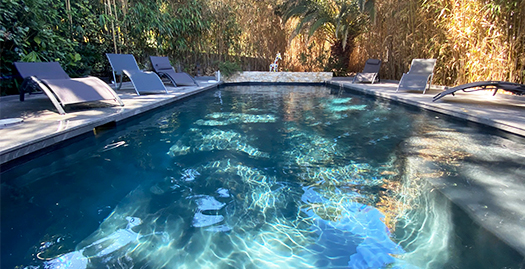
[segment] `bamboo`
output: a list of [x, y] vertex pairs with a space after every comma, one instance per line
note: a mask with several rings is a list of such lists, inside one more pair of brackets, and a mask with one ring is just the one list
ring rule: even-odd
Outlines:
[[71, 39], [73, 35], [72, 27], [73, 27], [72, 13], [70, 0], [65, 0], [66, 7], [68, 19], [69, 21], [69, 32]]
[[[116, 36], [114, 22], [111, 0], [107, 0], [106, 4], [108, 8], [110, 19], [111, 17], [111, 25], [112, 39], [113, 43], [114, 53], [118, 53], [117, 48]], [[113, 0], [113, 4], [114, 2], [114, 0]]]
[[475, 81], [490, 80], [504, 80], [521, 83], [525, 83], [525, 49], [524, 25], [525, 5], [524, 0], [497, 3], [493, 1], [445, 0], [422, 1], [414, 0], [403, 1], [397, 0], [376, 0], [376, 24], [371, 26], [371, 31], [360, 36], [357, 40], [358, 48], [352, 59], [362, 66], [367, 58], [379, 56], [383, 59], [381, 78], [398, 79], [407, 69], [412, 58], [438, 58], [434, 81], [438, 84], [451, 86]]

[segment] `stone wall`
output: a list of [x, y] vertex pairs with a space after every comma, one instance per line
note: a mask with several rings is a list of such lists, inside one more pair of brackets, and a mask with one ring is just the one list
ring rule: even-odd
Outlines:
[[247, 71], [245, 72], [241, 72], [224, 79], [225, 82], [237, 83], [240, 82], [297, 82], [314, 83], [327, 81], [331, 80], [333, 75], [332, 72], [263, 72]]

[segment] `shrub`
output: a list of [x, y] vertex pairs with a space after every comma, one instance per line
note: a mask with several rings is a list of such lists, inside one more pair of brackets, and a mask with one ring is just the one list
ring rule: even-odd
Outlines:
[[221, 75], [225, 78], [228, 78], [236, 73], [240, 72], [242, 70], [239, 64], [236, 62], [224, 61], [226, 62], [223, 62], [219, 63], [219, 70], [221, 71]]

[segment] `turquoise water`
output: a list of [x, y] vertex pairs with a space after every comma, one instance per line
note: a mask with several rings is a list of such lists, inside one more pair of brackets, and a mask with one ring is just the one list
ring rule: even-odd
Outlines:
[[[474, 223], [437, 191], [413, 174], [413, 161], [405, 148], [422, 145], [422, 135], [437, 131], [465, 137], [480, 130], [437, 118], [432, 114], [399, 106], [383, 101], [315, 86], [245, 86], [220, 88], [181, 102], [156, 113], [143, 116], [96, 135], [84, 135], [81, 141], [68, 145], [2, 173], [2, 268], [237, 268], [519, 268], [522, 258]], [[479, 244], [479, 234], [490, 239], [490, 244]], [[494, 139], [495, 135], [487, 133], [483, 139]], [[435, 166], [447, 164], [434, 158]], [[491, 253], [490, 262], [484, 257], [483, 253]]]

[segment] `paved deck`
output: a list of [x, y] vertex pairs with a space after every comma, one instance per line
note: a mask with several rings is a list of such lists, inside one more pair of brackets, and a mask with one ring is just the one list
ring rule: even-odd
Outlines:
[[[59, 115], [45, 95], [32, 95], [27, 97], [25, 102], [20, 102], [17, 96], [0, 97], [0, 119], [13, 118], [24, 118], [23, 122], [0, 129], [0, 164], [4, 164], [17, 158], [76, 136], [90, 131], [99, 126], [113, 122], [117, 122], [214, 87], [218, 84], [202, 81], [201, 87], [168, 87], [169, 94], [157, 94], [137, 96], [130, 86], [118, 92], [126, 106], [123, 107], [100, 103], [87, 108], [82, 106], [74, 107], [65, 115]], [[434, 103], [431, 98], [443, 89], [434, 87], [424, 95], [420, 92], [395, 92], [397, 82], [384, 82], [377, 84], [351, 84], [348, 80], [336, 78], [327, 83], [340, 87], [346, 88], [420, 107], [426, 109], [491, 126], [525, 138], [525, 97], [498, 94], [494, 96], [486, 92], [458, 93], [454, 96], [447, 96]], [[520, 166], [510, 175], [517, 178], [502, 177], [495, 183], [493, 178], [479, 185], [477, 191], [472, 191], [471, 186], [445, 180], [433, 183], [447, 196], [466, 211], [485, 228], [497, 235], [525, 257], [525, 175], [525, 166]], [[490, 192], [491, 200], [484, 199], [480, 190]], [[508, 205], [504, 210], [500, 210], [502, 204]]]

